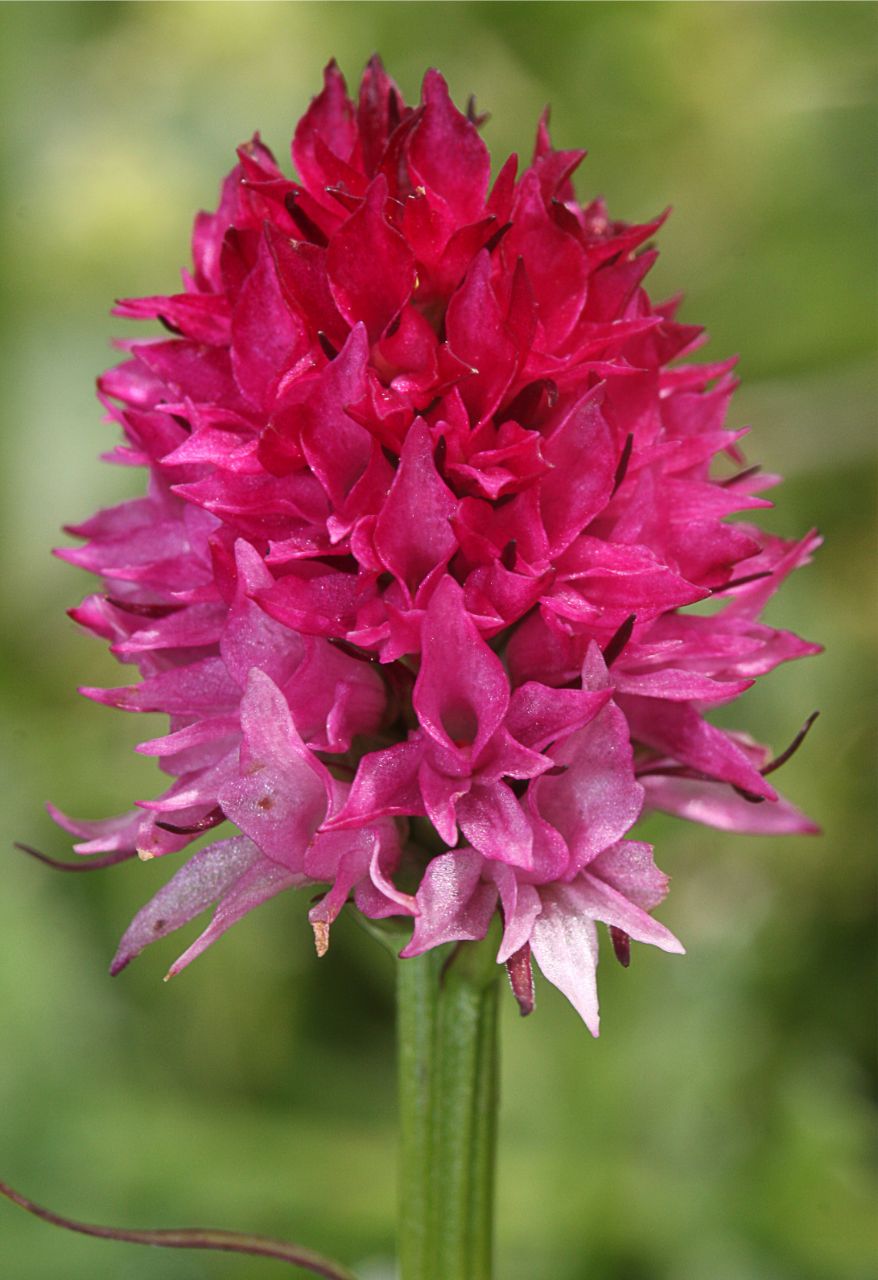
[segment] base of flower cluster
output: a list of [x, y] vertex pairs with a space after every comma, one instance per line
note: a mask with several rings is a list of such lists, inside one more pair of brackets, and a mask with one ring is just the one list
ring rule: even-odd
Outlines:
[[490, 1280], [492, 1272], [494, 1181], [498, 1099], [498, 967], [495, 960], [496, 941], [490, 937], [483, 942], [447, 946], [398, 963], [398, 1059], [401, 1143], [399, 1175], [399, 1280]]

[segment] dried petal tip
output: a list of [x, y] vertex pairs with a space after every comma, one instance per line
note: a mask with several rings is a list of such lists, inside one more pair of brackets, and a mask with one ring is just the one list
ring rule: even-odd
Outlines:
[[630, 936], [617, 926], [611, 925], [609, 930], [616, 958], [623, 967], [627, 968], [630, 963]]
[[533, 1012], [535, 1005], [535, 997], [530, 948], [530, 944], [526, 943], [506, 961], [506, 969], [512, 991], [518, 1003], [522, 1018]]
[[324, 921], [316, 920], [311, 922], [314, 936], [315, 949], [318, 958], [322, 958], [328, 951], [330, 943], [330, 927], [328, 923]]

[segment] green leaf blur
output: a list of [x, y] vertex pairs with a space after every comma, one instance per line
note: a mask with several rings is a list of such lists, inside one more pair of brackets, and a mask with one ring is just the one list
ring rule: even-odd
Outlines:
[[[777, 781], [825, 827], [822, 839], [741, 839], [667, 820], [648, 829], [674, 887], [659, 915], [688, 945], [685, 960], [636, 949], [630, 971], [602, 962], [603, 1038], [594, 1043], [571, 1009], [543, 983], [535, 1017], [521, 1022], [511, 997], [504, 1002], [498, 1280], [865, 1280], [876, 1249], [869, 1176], [874, 809], [874, 547], [876, 147], [876, 6], [841, 3], [325, 3], [7, 3], [0, 7], [3, 185], [0, 219], [4, 628], [0, 656], [3, 893], [0, 897], [0, 1166], [4, 1178], [66, 1214], [129, 1226], [210, 1225], [287, 1236], [345, 1260], [366, 1280], [392, 1278], [395, 1123], [391, 960], [365, 933], [340, 920], [327, 958], [315, 961], [303, 898], [288, 895], [259, 910], [169, 986], [159, 980], [181, 944], [163, 941], [112, 983], [105, 969], [128, 918], [168, 875], [163, 865], [130, 863], [98, 876], [62, 877], [11, 852], [16, 838], [64, 855], [66, 842], [41, 809], [47, 798], [83, 817], [114, 813], [158, 788], [154, 767], [131, 748], [160, 727], [83, 701], [74, 685], [122, 682], [113, 660], [63, 616], [89, 581], [48, 556], [61, 524], [136, 492], [142, 477], [95, 461], [113, 439], [93, 398], [93, 377], [113, 360], [108, 340], [136, 327], [107, 317], [113, 298], [173, 290], [187, 258], [190, 217], [212, 201], [237, 144], [258, 128], [280, 156], [331, 55], [353, 82], [375, 48], [411, 98], [426, 65], [439, 65], [459, 102], [475, 90], [494, 156], [529, 151], [538, 112], [551, 101], [556, 145], [590, 147], [577, 190], [605, 194], [616, 216], [641, 220], [673, 202], [651, 291], [687, 293], [683, 317], [711, 329], [710, 355], [742, 354], [733, 424], [754, 424], [750, 458], [787, 476], [769, 527], [791, 537], [817, 523], [827, 545], [772, 606], [773, 619], [827, 645], [826, 656], [779, 671], [746, 699], [747, 727], [781, 749], [814, 707], [823, 711], [815, 732]], [[170, 1255], [62, 1235], [0, 1203], [1, 1270], [16, 1280], [241, 1280], [276, 1274], [267, 1261]]]

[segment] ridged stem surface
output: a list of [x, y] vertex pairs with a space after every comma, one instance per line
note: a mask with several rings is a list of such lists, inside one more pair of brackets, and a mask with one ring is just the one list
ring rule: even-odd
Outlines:
[[401, 1280], [491, 1280], [498, 1074], [497, 1007], [500, 971], [494, 960], [494, 949], [487, 943], [463, 944], [454, 951], [444, 948], [398, 963], [398, 1056], [401, 1135], [399, 1181], [399, 1255]]

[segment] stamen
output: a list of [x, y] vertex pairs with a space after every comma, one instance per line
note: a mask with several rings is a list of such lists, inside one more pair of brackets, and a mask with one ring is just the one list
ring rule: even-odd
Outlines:
[[737, 579], [733, 579], [726, 583], [717, 587], [711, 589], [711, 595], [715, 595], [723, 593], [735, 588], [760, 580], [771, 577], [773, 571], [767, 570], [747, 575]]
[[298, 202], [299, 193], [295, 191], [289, 191], [284, 198], [284, 204], [292, 220], [305, 239], [320, 247], [327, 247], [329, 238], [301, 207]]
[[177, 825], [164, 821], [156, 821], [156, 826], [173, 834], [197, 834], [217, 826], [226, 820], [226, 816], [220, 806], [216, 806], [204, 816], [192, 824], [182, 825]]
[[633, 448], [633, 433], [629, 433], [626, 439], [615, 474], [614, 481], [614, 486], [611, 493], [611, 497], [615, 495], [625, 478], [628, 468]]
[[56, 859], [27, 844], [17, 841], [12, 844], [16, 849], [57, 870], [77, 873], [95, 871], [103, 869], [130, 859], [136, 856], [136, 850], [117, 850], [100, 857], [89, 857], [81, 862], [75, 862]]
[[362, 648], [351, 642], [341, 637], [333, 637], [331, 636], [326, 638], [330, 644], [351, 657], [364, 661], [374, 663], [378, 661], [378, 655]]
[[758, 795], [738, 786], [733, 784], [733, 790], [744, 800], [751, 804], [761, 804], [765, 802], [765, 797]]
[[[639, 778], [653, 776], [677, 777], [720, 784], [724, 781], [683, 765], [657, 765], [637, 770], [635, 775]], [[759, 770], [761, 776], [766, 777], [785, 764], [800, 747], [820, 713], [816, 711], [810, 715], [787, 748]], [[766, 798], [731, 783], [734, 791], [749, 803], [762, 804]]]
[[763, 777], [772, 773], [786, 763], [798, 751], [820, 713], [816, 709], [806, 720], [787, 748], [780, 754], [763, 767], [760, 771]]
[[603, 651], [604, 662], [609, 667], [618, 658], [630, 640], [636, 621], [636, 614], [631, 614], [623, 621], [609, 641]]
[[330, 361], [334, 359], [338, 353], [337, 349], [329, 339], [325, 332], [321, 330], [317, 334], [318, 341], [322, 350]]
[[512, 222], [507, 222], [496, 230], [485, 243], [484, 247], [490, 254], [495, 250], [512, 226]]
[[761, 464], [756, 464], [731, 476], [720, 482], [722, 487], [731, 487], [754, 476], [761, 471]]
[[478, 112], [476, 106], [476, 99], [474, 94], [470, 94], [467, 104], [466, 113], [468, 121], [476, 126], [476, 128], [481, 128], [490, 118], [490, 112]]
[[60, 1228], [88, 1236], [156, 1247], [221, 1251], [275, 1259], [295, 1266], [328, 1280], [355, 1280], [354, 1275], [341, 1265], [325, 1258], [302, 1246], [261, 1236], [218, 1229], [186, 1228], [176, 1229], [132, 1230], [95, 1225], [62, 1216], [30, 1200], [0, 1180], [0, 1194], [32, 1215]]

